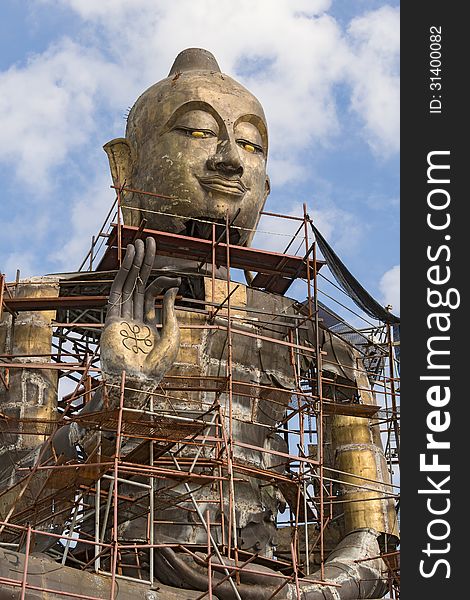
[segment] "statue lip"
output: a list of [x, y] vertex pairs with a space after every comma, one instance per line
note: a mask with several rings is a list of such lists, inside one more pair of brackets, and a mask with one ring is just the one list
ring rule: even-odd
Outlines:
[[221, 192], [238, 196], [245, 194], [248, 189], [242, 182], [240, 178], [228, 178], [218, 175], [210, 175], [212, 176], [198, 177], [199, 182], [202, 187], [210, 191], [214, 191]]

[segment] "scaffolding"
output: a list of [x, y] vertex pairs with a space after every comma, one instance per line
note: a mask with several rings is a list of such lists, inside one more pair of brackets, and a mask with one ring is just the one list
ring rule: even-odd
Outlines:
[[[41, 455], [33, 468], [24, 467], [24, 476], [14, 489], [0, 490], [0, 498], [14, 492], [19, 499], [0, 524], [0, 548], [24, 552], [21, 579], [0, 578], [0, 585], [21, 589], [20, 598], [26, 598], [29, 590], [74, 596], [62, 589], [45, 589], [30, 572], [30, 550], [35, 543], [60, 565], [75, 567], [78, 571], [108, 576], [105, 595], [78, 595], [91, 600], [115, 597], [118, 580], [152, 585], [156, 574], [155, 549], [168, 548], [191, 557], [207, 569], [208, 590], [190, 597], [199, 600], [216, 597], [218, 585], [227, 581], [236, 596], [243, 571], [263, 574], [262, 567], [269, 567], [279, 582], [272, 599], [289, 583], [295, 586], [300, 599], [300, 579], [335, 586], [324, 577], [324, 563], [334, 546], [335, 528], [345, 502], [355, 502], [338, 495], [338, 486], [352, 485], [372, 494], [369, 499], [393, 498], [399, 508], [399, 485], [393, 482], [399, 468], [399, 439], [400, 427], [399, 344], [390, 325], [369, 321], [353, 327], [337, 313], [347, 306], [325, 294], [331, 304], [336, 301], [335, 312], [322, 302], [322, 282], [331, 283], [321, 271], [323, 265], [310, 231], [307, 206], [299, 217], [263, 213], [271, 217], [293, 221], [297, 229], [283, 254], [234, 245], [229, 235], [234, 223], [212, 224], [212, 238], [206, 239], [148, 230], [144, 218], [138, 228], [122, 224], [125, 193], [147, 193], [122, 187], [116, 188], [116, 199], [77, 273], [61, 277], [58, 297], [18, 296], [22, 281], [7, 282], [0, 274], [0, 311], [8, 311], [13, 322], [20, 312], [55, 310], [51, 353], [33, 356], [0, 354], [0, 385], [7, 391], [13, 369], [55, 369], [61, 385], [54, 419], [17, 418], [0, 413], [0, 432], [4, 440], [17, 434], [35, 436], [46, 443], [62, 425], [73, 423], [95, 429], [99, 439], [95, 452], [82, 461], [41, 460]], [[177, 314], [197, 313], [202, 319], [197, 323], [182, 319], [181, 330], [222, 330], [226, 341], [226, 373], [211, 376], [168, 374], [161, 382], [158, 392], [150, 393], [145, 409], [125, 407], [126, 373], [122, 371], [118, 409], [83, 414], [81, 410], [98, 390], [107, 397], [110, 386], [101, 379], [99, 339], [105, 320], [109, 289], [128, 243], [154, 236], [158, 255], [193, 260], [209, 287], [204, 299], [181, 293], [176, 302]], [[382, 437], [391, 483], [384, 488], [383, 482], [356, 476], [360, 483], [346, 483], [355, 475], [332, 468], [326, 461], [325, 422], [334, 415], [346, 415], [373, 420]], [[287, 501], [287, 512], [276, 520], [280, 540], [271, 558], [242, 550], [237, 540], [235, 483], [251, 475], [267, 486], [277, 485]], [[240, 335], [280, 346], [288, 351], [295, 389], [288, 389], [274, 381], [269, 385], [238, 380], [233, 371], [233, 345]], [[251, 400], [261, 392], [283, 406], [284, 416], [273, 426], [257, 421], [252, 408], [252, 422], [284, 437], [288, 452], [252, 446], [233, 437], [232, 427], [240, 416], [233, 411], [233, 395]], [[323, 373], [320, 334], [322, 326], [359, 352], [377, 404], [362, 403], [351, 384]], [[249, 272], [249, 286], [276, 294], [285, 294], [294, 282], [304, 282], [306, 302], [296, 302], [296, 314], [258, 314], [264, 332], [243, 327], [246, 307], [237, 304], [237, 275], [242, 271]], [[192, 520], [205, 532], [206, 545], [157, 542], [154, 535], [159, 523], [155, 514], [176, 504], [189, 503]], [[384, 547], [380, 555], [384, 562], [383, 580], [387, 582], [390, 598], [399, 598], [399, 550]], [[243, 464], [234, 457], [238, 448], [271, 454], [272, 462], [283, 468], [266, 468]], [[197, 491], [206, 488], [218, 490], [219, 522], [200, 509]], [[122, 524], [129, 514], [146, 522], [145, 533], [134, 540], [122, 535]], [[171, 406], [192, 393], [204, 398], [199, 410], [183, 415]], [[302, 330], [309, 326], [315, 334], [314, 344], [303, 342]], [[214, 274], [221, 265], [228, 273], [222, 285]], [[28, 487], [34, 476], [41, 476], [32, 498]], [[177, 485], [185, 489], [185, 495], [172, 493]], [[214, 573], [222, 574], [215, 584]], [[301, 367], [307, 358], [307, 370]]]

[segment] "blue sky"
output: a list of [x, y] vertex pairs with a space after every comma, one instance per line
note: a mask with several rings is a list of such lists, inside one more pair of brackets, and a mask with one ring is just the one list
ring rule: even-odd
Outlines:
[[[3, 0], [0, 28], [0, 174], [2, 185], [0, 268], [12, 280], [18, 267], [22, 276], [76, 270], [114, 199], [103, 143], [124, 134], [126, 111], [145, 88], [166, 76], [176, 53], [189, 46], [205, 47], [216, 55], [222, 70], [240, 81], [259, 97], [267, 113], [271, 142], [268, 169], [273, 187], [266, 210], [300, 215], [303, 201], [308, 204], [309, 213], [348, 267], [380, 302], [393, 304], [395, 313], [399, 311], [399, 22], [398, 3], [373, 0], [239, 0], [236, 6], [231, 0], [34, 0]], [[258, 235], [257, 244], [279, 250], [287, 241], [283, 236]], [[259, 228], [286, 234], [285, 224], [266, 219]]]

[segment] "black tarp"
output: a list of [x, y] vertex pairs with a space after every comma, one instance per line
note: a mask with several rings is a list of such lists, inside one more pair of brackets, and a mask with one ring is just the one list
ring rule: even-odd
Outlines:
[[339, 258], [316, 227], [311, 223], [317, 244], [331, 272], [339, 285], [344, 291], [355, 303], [360, 308], [368, 315], [383, 322], [395, 325], [400, 323], [400, 319], [388, 311], [373, 298], [354, 277]]

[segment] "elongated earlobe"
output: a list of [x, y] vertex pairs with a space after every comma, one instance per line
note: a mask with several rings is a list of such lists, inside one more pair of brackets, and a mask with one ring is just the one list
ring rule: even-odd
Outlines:
[[[271, 189], [270, 179], [268, 175], [266, 175], [265, 186], [265, 195], [264, 202], [266, 201], [267, 197], [270, 193]], [[264, 208], [264, 203], [263, 206]]]
[[126, 182], [128, 186], [130, 184], [133, 165], [135, 161], [135, 153], [129, 141], [125, 138], [116, 138], [107, 143], [103, 147], [108, 157], [113, 182], [115, 186], [122, 186]]

